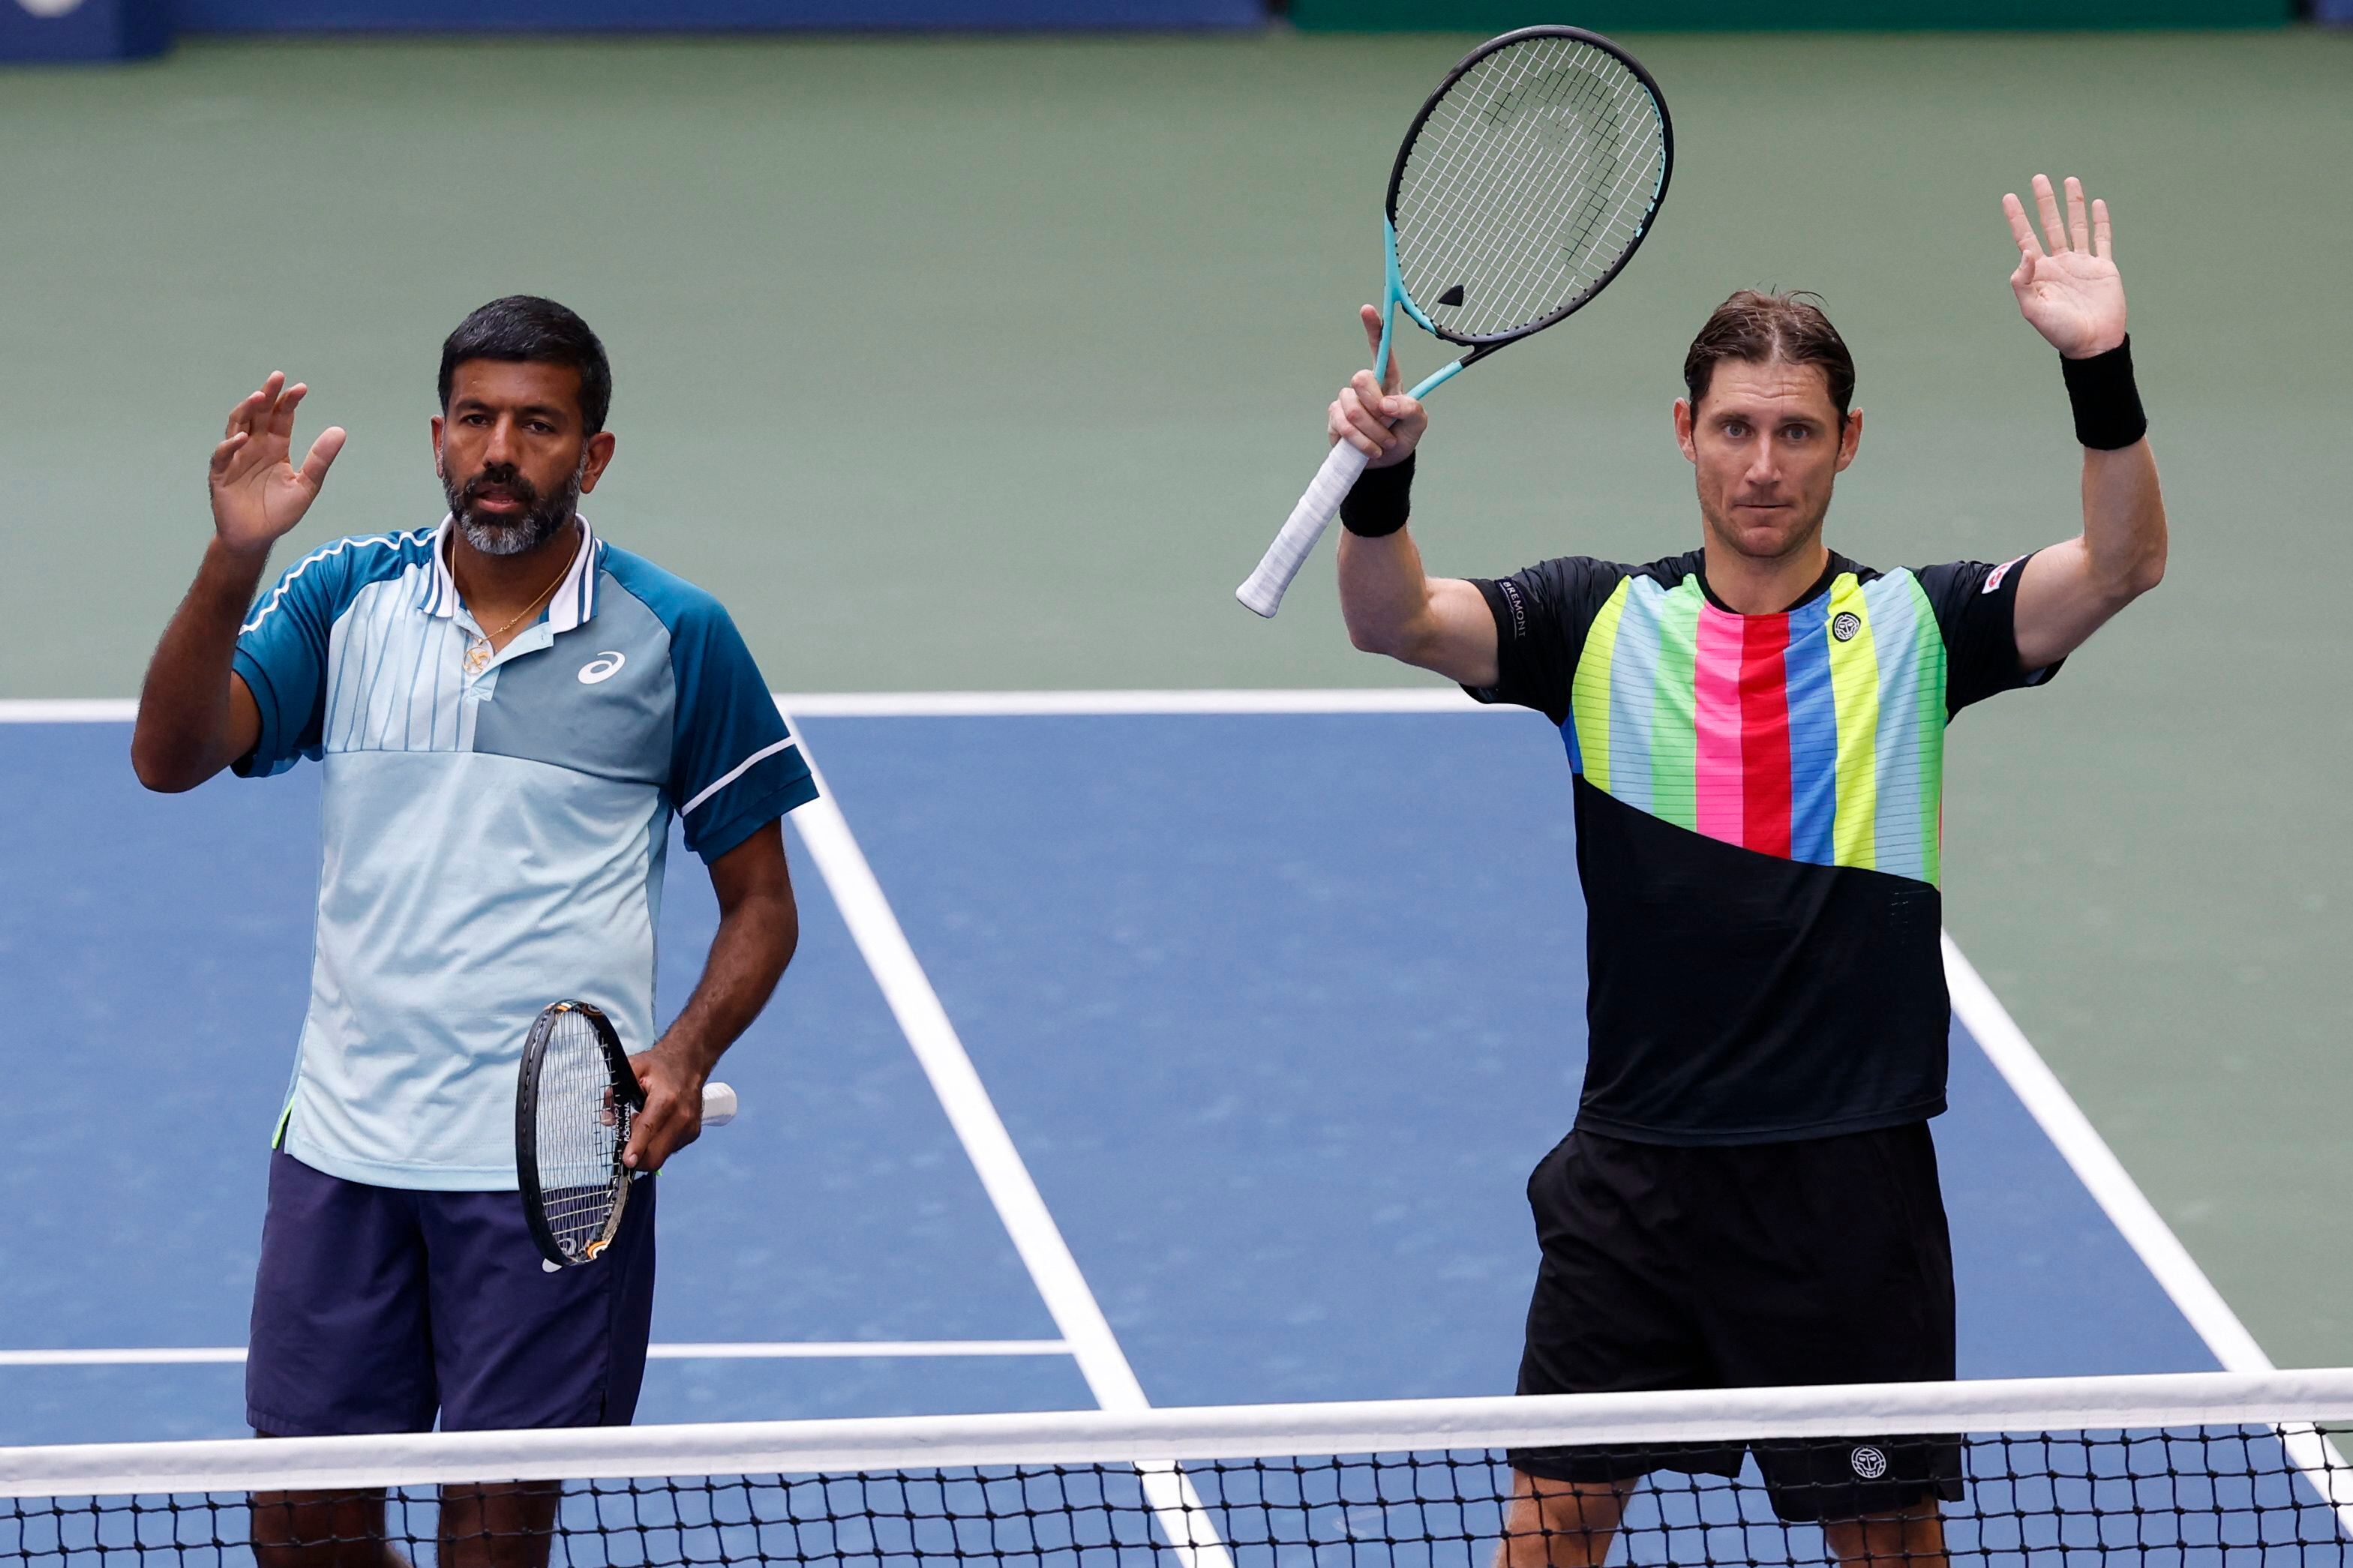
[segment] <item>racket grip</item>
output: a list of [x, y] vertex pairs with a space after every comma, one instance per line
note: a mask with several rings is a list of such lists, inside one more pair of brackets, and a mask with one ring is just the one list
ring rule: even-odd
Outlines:
[[1287, 590], [1339, 510], [1341, 503], [1371, 461], [1368, 455], [1351, 442], [1336, 442], [1256, 568], [1236, 592], [1239, 602], [1263, 618], [1274, 616]]
[[706, 1082], [703, 1094], [702, 1127], [706, 1129], [724, 1126], [734, 1119], [739, 1108], [738, 1096], [731, 1086], [723, 1082]]

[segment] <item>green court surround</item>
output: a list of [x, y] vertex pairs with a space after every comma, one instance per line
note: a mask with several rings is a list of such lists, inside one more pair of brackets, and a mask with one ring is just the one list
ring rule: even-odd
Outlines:
[[[0, 696], [127, 696], [205, 538], [203, 459], [230, 404], [273, 367], [314, 384], [303, 427], [343, 422], [353, 439], [297, 544], [438, 518], [426, 436], [438, 340], [474, 303], [517, 289], [550, 292], [584, 310], [614, 351], [620, 458], [589, 508], [603, 531], [723, 593], [776, 686], [792, 689], [1359, 685], [1412, 679], [1345, 646], [1324, 563], [1270, 626], [1228, 597], [1318, 459], [1321, 403], [1362, 354], [1350, 309], [1377, 285], [1377, 199], [1398, 130], [1468, 37], [1343, 37], [1280, 32], [1238, 38], [353, 43], [194, 41], [165, 61], [112, 71], [0, 71], [0, 468], [11, 567], [0, 579]], [[2307, 1364], [2353, 1360], [2353, 1262], [2343, 1244], [2343, 1109], [2352, 1099], [2352, 713], [2338, 563], [2346, 537], [2353, 36], [2300, 27], [2270, 34], [1631, 36], [1673, 105], [1681, 163], [1657, 237], [1589, 315], [1464, 377], [1436, 402], [1416, 528], [1435, 570], [1467, 574], [1572, 550], [1641, 559], [1688, 547], [1696, 521], [1667, 421], [1683, 342], [1710, 305], [1741, 284], [1815, 288], [1856, 347], [1867, 435], [1831, 521], [1836, 543], [1874, 563], [2012, 555], [2074, 530], [2076, 461], [2053, 358], [2015, 315], [1999, 196], [2038, 171], [2081, 174], [2113, 204], [2145, 392], [2177, 531], [2168, 584], [2076, 658], [2053, 688], [1973, 710], [1956, 727], [1947, 810], [1948, 923], [2274, 1358]], [[1527, 766], [1557, 769], [1557, 743], [1528, 719]]]

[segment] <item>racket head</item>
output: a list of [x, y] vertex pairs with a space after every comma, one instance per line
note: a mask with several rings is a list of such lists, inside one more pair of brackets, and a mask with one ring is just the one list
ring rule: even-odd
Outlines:
[[1648, 235], [1667, 191], [1672, 166], [1672, 123], [1656, 81], [1630, 53], [1599, 34], [1567, 26], [1537, 26], [1492, 38], [1457, 64], [1420, 109], [1398, 150], [1386, 196], [1393, 297], [1434, 336], [1482, 352], [1550, 327], [1587, 303], [1617, 277]]
[[630, 1173], [621, 1163], [634, 1114], [644, 1098], [613, 1025], [602, 1010], [579, 1000], [554, 1002], [540, 1013], [526, 1037], [518, 1079], [516, 1145], [519, 1188], [530, 1233], [543, 1259], [556, 1267], [575, 1267], [594, 1261], [617, 1235], [626, 1208]]

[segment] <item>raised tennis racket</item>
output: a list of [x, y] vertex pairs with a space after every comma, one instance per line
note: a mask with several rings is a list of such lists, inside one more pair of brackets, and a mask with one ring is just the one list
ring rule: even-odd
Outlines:
[[[595, 1261], [617, 1234], [626, 1208], [632, 1173], [621, 1163], [634, 1115], [644, 1106], [644, 1097], [615, 1027], [603, 1011], [585, 1002], [565, 1000], [543, 1009], [526, 1038], [517, 1092], [517, 1163], [521, 1195], [533, 1237], [549, 1270]], [[713, 1081], [704, 1088], [703, 1126], [720, 1127], [734, 1118], [738, 1100], [730, 1086]]]
[[[1672, 121], [1656, 84], [1637, 60], [1609, 39], [1573, 26], [1544, 26], [1514, 31], [1482, 45], [1455, 67], [1418, 113], [1398, 153], [1386, 195], [1384, 330], [1372, 366], [1377, 378], [1388, 363], [1397, 310], [1441, 340], [1469, 351], [1410, 389], [1418, 399], [1495, 351], [1562, 321], [1593, 299], [1619, 274], [1648, 232], [1667, 190], [1672, 154]], [[1349, 441], [1334, 447], [1257, 568], [1235, 592], [1241, 604], [1270, 617], [1370, 458]]]

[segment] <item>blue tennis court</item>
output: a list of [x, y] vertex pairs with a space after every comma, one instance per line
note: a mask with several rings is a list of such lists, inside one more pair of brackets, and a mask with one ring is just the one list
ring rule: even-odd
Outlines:
[[[1581, 917], [1559, 743], [1535, 716], [1449, 710], [1413, 694], [1247, 694], [954, 702], [786, 700], [830, 794], [789, 838], [805, 937], [776, 1001], [723, 1067], [745, 1108], [663, 1175], [662, 1279], [644, 1422], [1077, 1407], [1140, 1396], [1161, 1405], [1493, 1393], [1510, 1389], [1534, 1258], [1522, 1184], [1571, 1121], [1581, 1066]], [[243, 1345], [269, 1134], [306, 996], [317, 845], [315, 772], [151, 797], [130, 776], [122, 721], [1, 723], [0, 973], [19, 1024], [18, 1194], [0, 1229], [0, 1443], [237, 1434]], [[1957, 1023], [1951, 1112], [1936, 1124], [1959, 1268], [1964, 1376], [2196, 1370], [2245, 1360], [2175, 1268], [2161, 1282], [1988, 1057]], [[679, 854], [663, 911], [665, 1004], [683, 1000], [716, 916], [697, 861]]]

